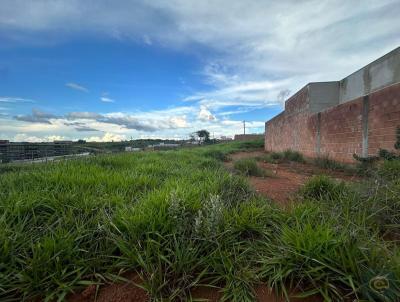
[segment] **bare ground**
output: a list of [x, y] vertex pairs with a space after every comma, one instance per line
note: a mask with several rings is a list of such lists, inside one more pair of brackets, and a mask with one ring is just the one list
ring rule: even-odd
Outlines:
[[[272, 164], [260, 161], [257, 164], [262, 168], [270, 171], [272, 176], [268, 177], [250, 177], [250, 183], [258, 193], [267, 197], [280, 205], [285, 206], [295, 202], [294, 197], [302, 185], [311, 177], [315, 175], [325, 174], [339, 180], [350, 181], [358, 181], [359, 177], [345, 173], [345, 172], [326, 170], [315, 166], [309, 163], [286, 162], [277, 164]], [[266, 154], [262, 149], [258, 151], [246, 152], [241, 152], [230, 155], [231, 160], [225, 163], [225, 165], [228, 169], [233, 170], [233, 161], [244, 158], [256, 158]]]
[[[139, 276], [133, 273], [125, 277], [131, 281], [123, 283], [112, 283], [103, 285], [97, 291], [94, 285], [88, 287], [81, 292], [69, 296], [67, 300], [69, 302], [132, 302], [146, 302], [150, 301], [150, 298], [145, 291], [137, 285], [141, 283]], [[202, 286], [193, 289], [191, 292], [192, 299], [196, 301], [201, 301], [218, 302], [222, 297], [221, 289], [213, 287]], [[265, 285], [257, 285], [255, 289], [256, 302], [285, 302], [285, 299], [276, 295]], [[316, 302], [323, 301], [319, 297], [314, 297], [303, 299], [293, 297], [289, 301], [296, 302]]]

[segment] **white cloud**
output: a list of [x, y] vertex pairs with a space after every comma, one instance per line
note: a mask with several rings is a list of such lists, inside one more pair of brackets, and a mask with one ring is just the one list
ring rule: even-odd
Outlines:
[[115, 101], [115, 100], [105, 96], [101, 96], [103, 97], [100, 97], [100, 100], [103, 102], [110, 103], [114, 103]]
[[90, 91], [85, 87], [79, 84], [70, 82], [68, 83], [66, 83], [65, 86], [78, 91], [84, 92], [86, 93]]
[[126, 135], [116, 134], [107, 132], [102, 136], [101, 137], [97, 136], [94, 136], [83, 138], [87, 141], [106, 142], [117, 141], [122, 141], [127, 139]]
[[34, 100], [18, 97], [0, 96], [0, 103], [32, 103], [36, 102]]
[[216, 117], [210, 112], [206, 106], [202, 105], [200, 106], [200, 110], [198, 114], [198, 118], [202, 121], [212, 121], [216, 120]]
[[13, 141], [34, 142], [52, 142], [56, 140], [63, 140], [67, 139], [63, 136], [55, 135], [50, 135], [42, 137], [28, 135], [25, 133], [19, 133], [14, 136]]

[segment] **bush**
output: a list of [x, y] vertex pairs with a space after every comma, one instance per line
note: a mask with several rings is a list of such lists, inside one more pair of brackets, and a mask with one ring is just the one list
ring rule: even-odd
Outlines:
[[278, 163], [286, 160], [287, 161], [301, 162], [301, 163], [305, 162], [303, 155], [297, 151], [287, 150], [283, 151], [285, 152], [274, 152], [266, 154], [262, 159], [266, 162], [273, 163]]
[[280, 162], [282, 158], [282, 153], [277, 152], [273, 152], [264, 155], [258, 158], [260, 160], [264, 162], [271, 163], [275, 164]]
[[385, 149], [379, 149], [379, 151], [378, 156], [383, 159], [388, 160], [392, 160], [397, 158], [396, 154], [393, 152], [391, 152]]
[[351, 170], [350, 166], [346, 165], [347, 164], [340, 163], [329, 158], [329, 156], [325, 155], [327, 156], [320, 156], [314, 159], [314, 164], [319, 167], [327, 170], [342, 171], [346, 171]]
[[301, 190], [301, 193], [304, 198], [310, 199], [314, 199], [318, 200], [323, 199], [337, 198], [346, 188], [344, 182], [337, 182], [328, 177], [329, 176], [322, 175], [318, 176], [314, 176], [306, 182]]
[[244, 174], [248, 176], [264, 176], [263, 170], [262, 169], [258, 167], [257, 162], [255, 159], [251, 158], [243, 158], [245, 159], [240, 159], [234, 162], [234, 168]]
[[300, 152], [291, 150], [288, 149], [283, 152], [283, 158], [290, 161], [301, 162], [305, 162], [303, 155]]
[[278, 161], [279, 160], [283, 159], [283, 154], [278, 152], [272, 152], [270, 155], [271, 159]]
[[264, 139], [259, 139], [261, 140], [246, 141], [240, 142], [240, 148], [243, 149], [255, 149], [264, 148]]
[[382, 177], [387, 180], [391, 180], [400, 179], [400, 160], [395, 159], [397, 160], [387, 160], [382, 163], [378, 170], [378, 174]]
[[208, 151], [207, 151], [203, 154], [207, 157], [210, 157], [217, 160], [222, 161], [226, 161], [227, 159], [227, 157], [225, 153], [221, 151], [217, 150], [210, 150]]

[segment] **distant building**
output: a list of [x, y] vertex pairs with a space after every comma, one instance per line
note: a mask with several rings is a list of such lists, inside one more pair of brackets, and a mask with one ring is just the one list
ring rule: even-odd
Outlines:
[[233, 139], [231, 137], [225, 136], [221, 136], [220, 139], [222, 141], [230, 141]]
[[139, 148], [137, 148], [128, 146], [126, 147], [125, 148], [125, 152], [137, 152], [143, 149]]
[[148, 150], [162, 150], [173, 149], [177, 148], [181, 146], [181, 144], [167, 143], [161, 142], [161, 143], [153, 145], [149, 145], [145, 148]]
[[18, 142], [10, 142], [6, 140], [0, 140], [0, 162], [4, 163], [8, 162], [26, 160], [34, 160], [40, 158], [69, 155], [73, 153], [73, 147], [72, 142], [68, 141], [44, 142], [40, 143]]

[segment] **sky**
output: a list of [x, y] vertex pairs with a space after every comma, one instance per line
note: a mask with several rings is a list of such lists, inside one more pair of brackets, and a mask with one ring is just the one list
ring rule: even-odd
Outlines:
[[263, 133], [265, 122], [283, 110], [285, 99], [309, 82], [339, 80], [400, 45], [400, 0], [301, 1], [231, 0], [200, 1], [196, 0], [85, 0], [0, 0], [0, 138], [15, 141], [43, 141], [84, 139], [88, 141], [115, 141], [144, 138], [185, 139], [194, 131], [207, 128], [212, 137], [229, 136], [242, 132], [245, 119], [248, 133]]

